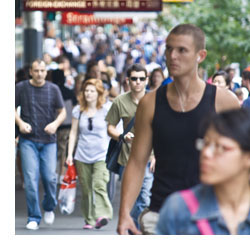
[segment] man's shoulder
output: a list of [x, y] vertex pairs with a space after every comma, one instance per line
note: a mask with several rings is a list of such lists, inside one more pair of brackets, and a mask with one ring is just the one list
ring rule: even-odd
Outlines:
[[152, 91], [151, 91], [145, 94], [141, 100], [140, 100], [139, 104], [142, 106], [153, 106], [154, 108], [155, 103], [155, 99], [157, 91], [158, 90], [154, 90]]
[[52, 89], [59, 89], [59, 86], [56, 84], [50, 81], [47, 81], [47, 79], [45, 84], [47, 84], [45, 85]]
[[233, 92], [228, 89], [221, 88], [217, 87], [216, 92], [216, 111], [218, 112], [226, 110], [240, 108], [240, 106], [239, 101], [237, 97]]
[[129, 91], [127, 92], [126, 92], [117, 96], [113, 101], [113, 103], [118, 103], [122, 101], [130, 101], [131, 100], [132, 102], [131, 95], [130, 97], [131, 92]]
[[25, 80], [21, 81], [15, 84], [16, 88], [20, 88], [23, 87], [26, 83], [27, 85], [29, 81], [28, 80]]

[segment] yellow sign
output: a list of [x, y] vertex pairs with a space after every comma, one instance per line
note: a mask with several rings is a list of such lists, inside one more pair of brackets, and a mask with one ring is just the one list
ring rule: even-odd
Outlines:
[[163, 4], [165, 1], [165, 3], [170, 2], [192, 2], [195, 0], [162, 0]]

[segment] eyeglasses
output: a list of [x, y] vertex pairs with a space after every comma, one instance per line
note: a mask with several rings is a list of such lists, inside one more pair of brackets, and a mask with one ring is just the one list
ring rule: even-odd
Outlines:
[[92, 131], [93, 129], [93, 118], [89, 117], [88, 120], [88, 130]]
[[139, 78], [140, 81], [145, 81], [147, 77], [130, 77], [131, 81], [132, 81], [136, 82]]
[[198, 138], [195, 143], [196, 149], [200, 151], [204, 149], [205, 148], [209, 148], [211, 151], [213, 155], [217, 156], [221, 155], [225, 153], [233, 150], [237, 148], [235, 147], [231, 147], [227, 146], [214, 142], [209, 142], [208, 140]]

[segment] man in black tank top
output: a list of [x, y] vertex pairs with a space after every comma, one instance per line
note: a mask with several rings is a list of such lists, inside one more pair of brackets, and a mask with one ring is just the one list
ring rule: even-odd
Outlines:
[[156, 165], [150, 206], [142, 214], [140, 218], [140, 223], [143, 234], [154, 234], [154, 227], [158, 219], [158, 213], [164, 200], [169, 194], [182, 189], [186, 189], [199, 183], [199, 155], [195, 148], [195, 140], [203, 135], [199, 131], [199, 126], [202, 120], [208, 113], [220, 111], [233, 108], [239, 108], [239, 102], [232, 92], [205, 83], [198, 75], [198, 66], [206, 57], [207, 52], [205, 49], [205, 35], [201, 29], [191, 24], [181, 24], [172, 29], [166, 40], [166, 56], [168, 71], [173, 78], [173, 82], [165, 86], [161, 87], [156, 91], [147, 94], [140, 102], [137, 110], [135, 124], [135, 136], [129, 161], [124, 173], [123, 179], [119, 217], [119, 221], [117, 230], [119, 234], [128, 234], [128, 229], [135, 234], [141, 234], [136, 228], [129, 214], [135, 200], [139, 192], [143, 177], [144, 170], [150, 153], [153, 147], [156, 159]]

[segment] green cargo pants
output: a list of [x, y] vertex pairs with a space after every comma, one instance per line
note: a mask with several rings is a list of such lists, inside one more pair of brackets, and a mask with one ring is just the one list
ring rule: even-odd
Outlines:
[[81, 186], [82, 194], [81, 206], [84, 219], [86, 223], [93, 226], [96, 224], [96, 220], [100, 217], [105, 217], [112, 220], [113, 214], [113, 209], [110, 201], [108, 197], [107, 188], [107, 184], [109, 180], [109, 173], [106, 167], [106, 163], [104, 161], [100, 161], [92, 164], [87, 164], [76, 160], [76, 164], [79, 181]]

